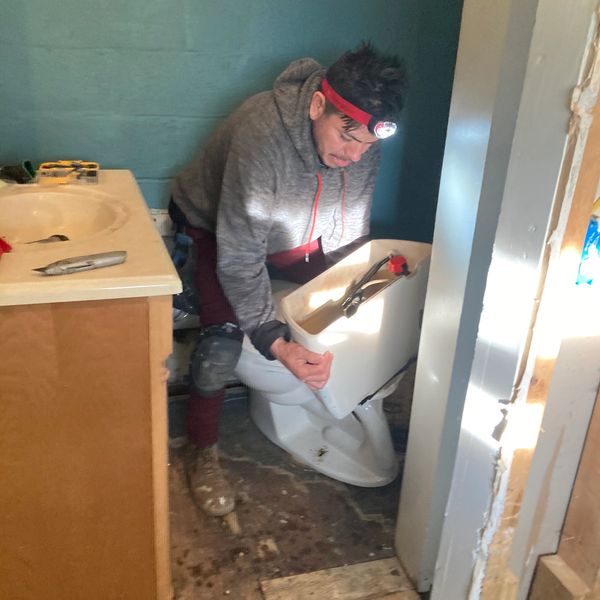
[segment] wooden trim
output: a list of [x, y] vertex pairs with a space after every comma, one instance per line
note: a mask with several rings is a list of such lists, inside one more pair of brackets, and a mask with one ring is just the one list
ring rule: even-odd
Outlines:
[[561, 537], [558, 554], [563, 562], [579, 576], [586, 586], [600, 597], [600, 480], [598, 476], [600, 472], [600, 393], [599, 391], [587, 436]]
[[172, 350], [172, 298], [167, 296], [149, 298], [149, 321], [151, 400], [151, 406], [153, 474], [155, 541], [155, 561], [157, 585], [157, 597], [166, 600], [172, 597], [171, 588], [168, 467], [168, 426], [166, 388], [169, 373], [166, 367], [166, 361]]

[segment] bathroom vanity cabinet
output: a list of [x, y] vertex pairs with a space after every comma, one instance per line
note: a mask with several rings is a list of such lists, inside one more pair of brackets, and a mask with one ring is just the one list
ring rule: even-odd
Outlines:
[[[71, 600], [167, 600], [170, 596], [166, 372], [165, 361], [172, 349], [172, 294], [180, 291], [180, 282], [131, 175], [125, 172], [100, 172], [107, 182], [133, 190], [125, 221], [118, 228], [76, 247], [35, 251], [18, 247], [0, 260], [0, 335], [2, 342], [0, 371], [0, 598]], [[42, 277], [22, 270], [34, 264], [41, 266], [60, 257], [112, 250], [128, 250], [128, 261], [121, 265], [66, 276]], [[130, 223], [137, 233], [129, 232], [121, 232]]]
[[0, 307], [0, 338], [3, 342], [0, 382], [0, 456], [2, 484], [0, 488], [0, 597], [31, 599], [165, 599], [169, 597], [166, 418], [164, 362], [170, 351], [171, 298], [158, 297]]

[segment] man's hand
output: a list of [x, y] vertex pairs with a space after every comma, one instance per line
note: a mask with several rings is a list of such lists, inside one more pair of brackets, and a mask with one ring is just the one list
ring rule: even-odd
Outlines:
[[311, 352], [299, 344], [292, 342], [288, 342], [281, 338], [277, 338], [270, 347], [271, 354], [278, 360], [291, 372], [313, 390], [321, 389], [327, 382], [329, 378], [333, 355], [329, 352], [322, 354]]

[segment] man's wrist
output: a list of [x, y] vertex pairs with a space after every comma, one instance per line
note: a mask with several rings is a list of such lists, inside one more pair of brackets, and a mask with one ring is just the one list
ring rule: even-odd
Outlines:
[[279, 360], [282, 351], [285, 345], [289, 343], [284, 337], [279, 337], [273, 341], [270, 347], [270, 353], [275, 359]]
[[288, 325], [280, 321], [272, 320], [260, 326], [251, 336], [251, 341], [261, 354], [269, 360], [275, 360], [276, 357], [271, 353], [271, 346], [277, 339], [281, 339], [289, 341], [291, 337]]

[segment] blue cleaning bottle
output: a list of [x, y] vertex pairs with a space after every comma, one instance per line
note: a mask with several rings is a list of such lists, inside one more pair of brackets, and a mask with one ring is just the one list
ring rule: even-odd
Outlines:
[[592, 285], [595, 280], [600, 280], [600, 198], [598, 198], [594, 204], [584, 243], [579, 270], [576, 282], [579, 285]]

